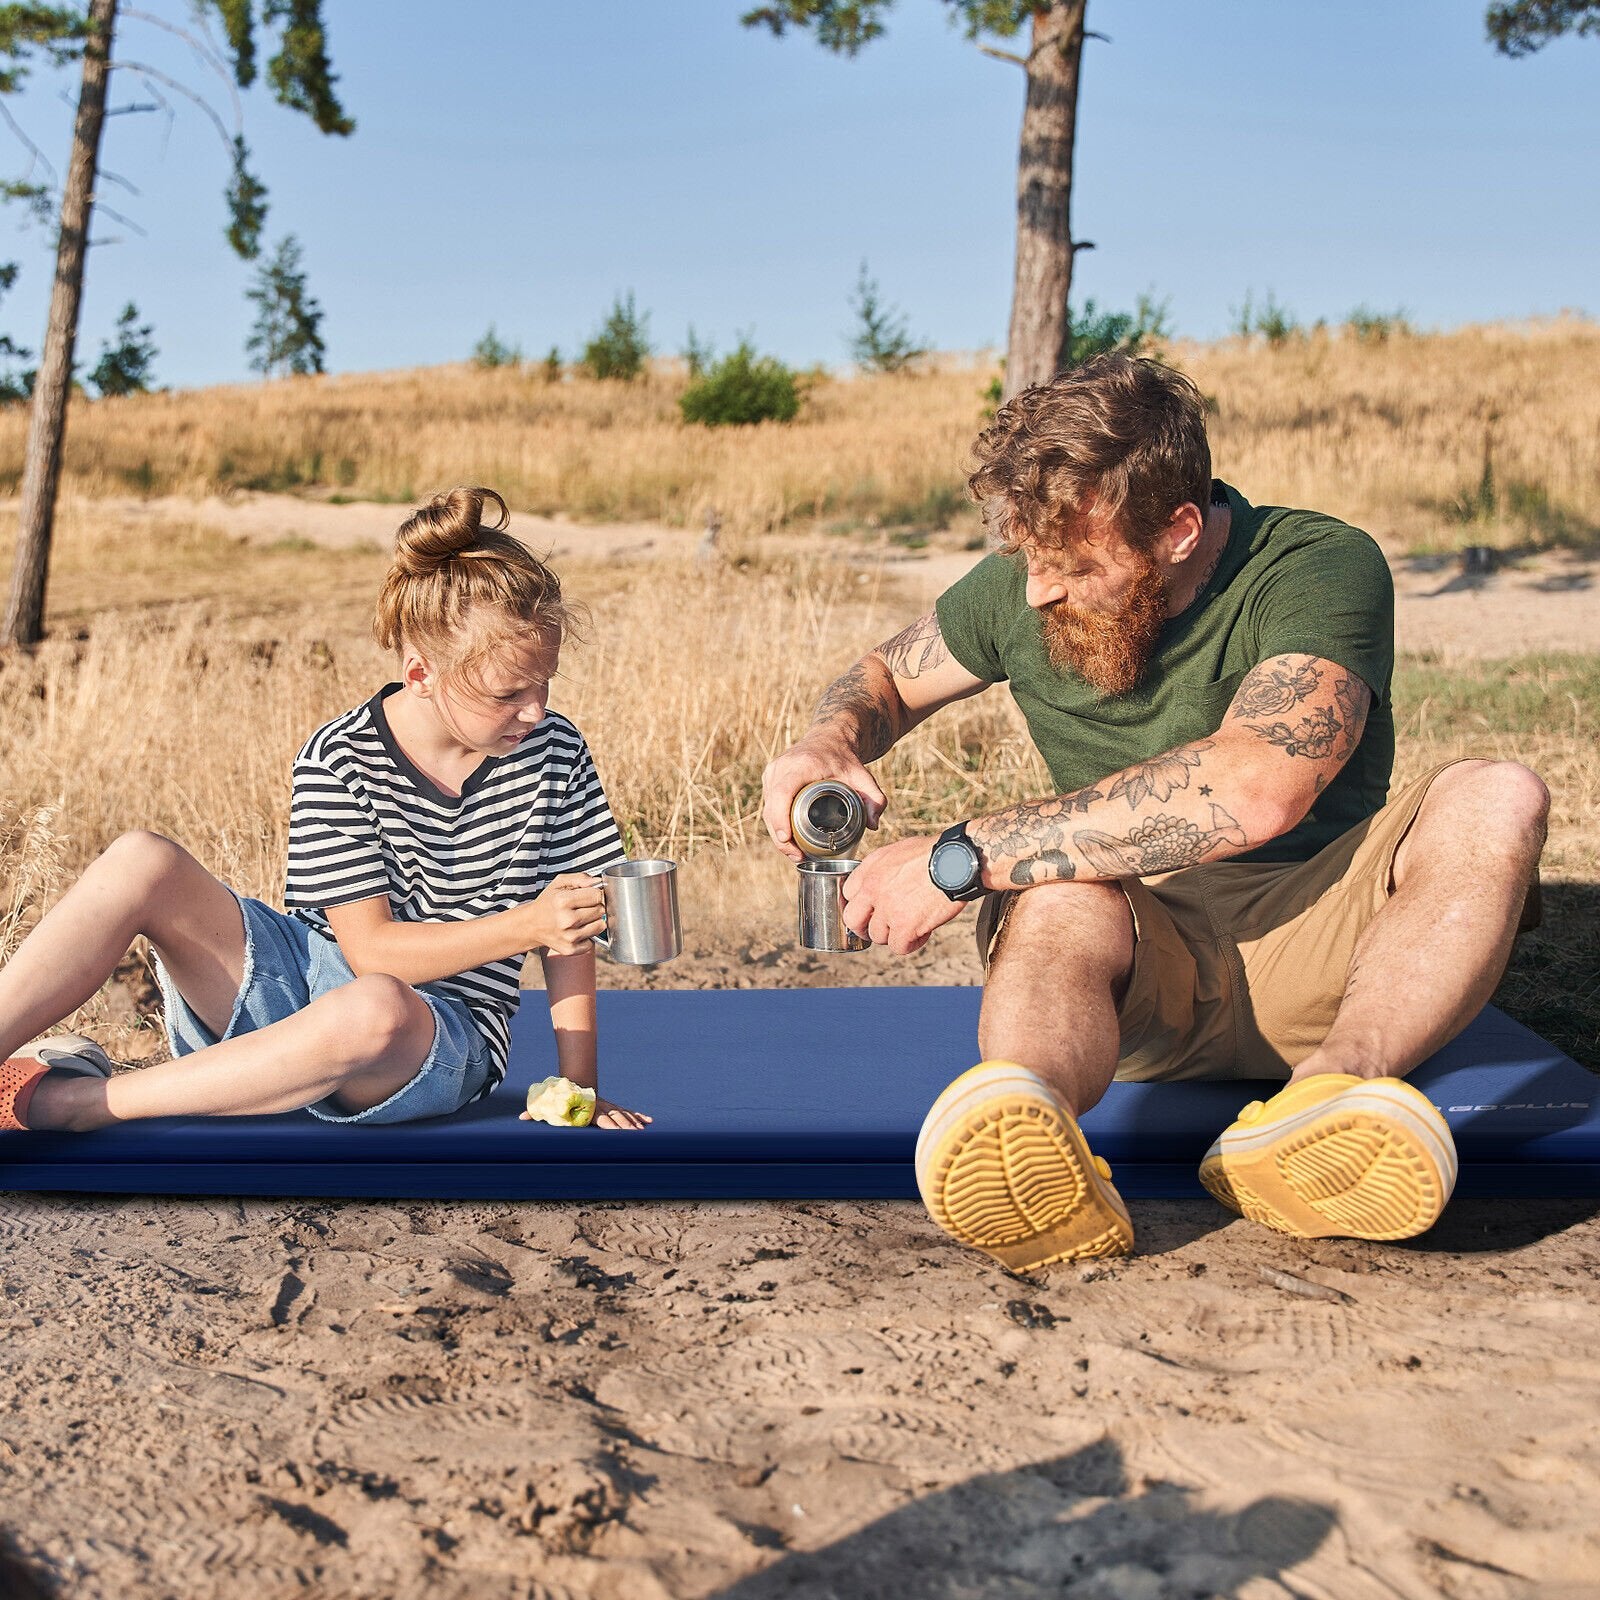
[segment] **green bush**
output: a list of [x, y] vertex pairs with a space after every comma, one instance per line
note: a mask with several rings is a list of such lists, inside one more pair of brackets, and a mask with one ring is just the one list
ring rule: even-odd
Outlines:
[[651, 352], [647, 336], [648, 315], [636, 312], [634, 294], [630, 291], [626, 298], [618, 296], [601, 330], [585, 347], [580, 363], [590, 376], [597, 379], [630, 381], [640, 375]]
[[689, 386], [678, 401], [685, 421], [709, 426], [754, 424], [766, 420], [791, 421], [799, 410], [800, 396], [794, 372], [774, 357], [757, 356], [748, 340], [741, 340], [736, 349], [710, 367], [703, 377]]
[[520, 364], [521, 358], [520, 347], [508, 344], [498, 336], [495, 326], [491, 323], [486, 332], [473, 348], [471, 359], [474, 365], [484, 369], [493, 369]]
[[1086, 300], [1081, 313], [1073, 313], [1069, 306], [1070, 338], [1068, 366], [1076, 367], [1101, 354], [1114, 352], [1160, 356], [1164, 343], [1173, 336], [1168, 320], [1170, 300], [1156, 302], [1149, 294], [1140, 294], [1133, 312], [1100, 311], [1092, 298]]
[[1362, 305], [1352, 310], [1346, 318], [1344, 325], [1347, 332], [1359, 342], [1365, 344], [1385, 344], [1391, 337], [1407, 335], [1413, 331], [1405, 311], [1401, 309], [1384, 313]]
[[1272, 347], [1279, 347], [1293, 339], [1303, 336], [1304, 330], [1292, 311], [1277, 301], [1274, 293], [1269, 288], [1264, 302], [1258, 306], [1254, 303], [1253, 292], [1248, 290], [1242, 307], [1233, 308], [1232, 331], [1243, 339], [1258, 334]]

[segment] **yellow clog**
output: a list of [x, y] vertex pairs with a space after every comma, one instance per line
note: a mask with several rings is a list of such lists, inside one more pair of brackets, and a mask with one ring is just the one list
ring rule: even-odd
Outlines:
[[920, 1193], [933, 1220], [957, 1241], [984, 1251], [1013, 1272], [1027, 1272], [1060, 1261], [1128, 1253], [1133, 1244], [1133, 1227], [1105, 1162], [1092, 1154], [1074, 1120], [1037, 1075], [1012, 1062], [985, 1062], [961, 1075], [943, 1091], [926, 1115], [916, 1147], [915, 1168]]
[[1434, 1225], [1453, 1191], [1458, 1169], [1455, 1147], [1446, 1120], [1424, 1095], [1400, 1079], [1321, 1074], [1290, 1084], [1266, 1102], [1251, 1102], [1213, 1144], [1200, 1165], [1200, 1181], [1222, 1204], [1276, 1231], [1303, 1238], [1342, 1237], [1389, 1240], [1416, 1236]]

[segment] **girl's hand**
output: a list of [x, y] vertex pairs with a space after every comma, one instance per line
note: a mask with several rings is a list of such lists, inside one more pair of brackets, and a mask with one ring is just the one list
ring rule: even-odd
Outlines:
[[593, 937], [603, 930], [605, 920], [603, 891], [598, 880], [586, 873], [570, 873], [557, 876], [527, 907], [532, 927], [529, 949], [541, 949], [554, 956], [569, 956], [587, 950]]
[[591, 1126], [603, 1128], [626, 1129], [640, 1129], [654, 1120], [650, 1116], [621, 1107], [602, 1098], [597, 1098], [595, 1102], [595, 1112]]

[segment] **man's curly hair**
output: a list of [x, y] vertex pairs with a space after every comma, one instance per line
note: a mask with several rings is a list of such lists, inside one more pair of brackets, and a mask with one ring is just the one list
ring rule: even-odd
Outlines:
[[1179, 505], [1194, 503], [1204, 512], [1210, 497], [1211, 465], [1201, 393], [1184, 374], [1153, 360], [1108, 353], [1010, 399], [976, 441], [969, 485], [1003, 551], [1063, 550], [1083, 540], [1093, 528], [1114, 527], [1135, 546], [1149, 549]]

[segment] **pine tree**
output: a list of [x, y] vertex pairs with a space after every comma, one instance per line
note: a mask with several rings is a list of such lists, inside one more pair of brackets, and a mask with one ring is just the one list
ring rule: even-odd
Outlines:
[[101, 397], [114, 397], [150, 391], [153, 374], [152, 370], [157, 351], [151, 340], [152, 326], [140, 323], [137, 307], [130, 301], [117, 320], [115, 342], [104, 341], [98, 363], [88, 376]]
[[522, 354], [520, 346], [508, 344], [499, 337], [495, 325], [491, 323], [486, 332], [473, 348], [471, 358], [474, 365], [484, 369], [494, 369], [506, 366], [515, 366], [521, 362]]
[[1488, 37], [1499, 52], [1513, 58], [1519, 58], [1535, 52], [1552, 40], [1569, 32], [1581, 35], [1600, 34], [1600, 0], [1507, 0], [1489, 6], [1484, 20]]
[[284, 237], [271, 259], [259, 266], [254, 284], [245, 295], [257, 307], [257, 317], [245, 346], [251, 369], [267, 376], [321, 374], [324, 370], [325, 346], [319, 331], [324, 312], [306, 290], [306, 275], [301, 266], [301, 249], [293, 234]]
[[[1086, 0], [943, 0], [954, 20], [985, 55], [1021, 67], [1027, 82], [1018, 148], [1015, 271], [1004, 381], [1006, 396], [1050, 379], [1068, 363], [1071, 343], [1069, 300], [1075, 252], [1094, 246], [1071, 237], [1070, 206], [1080, 63], [1085, 39], [1101, 37], [1085, 31]], [[779, 0], [746, 11], [741, 22], [783, 35], [790, 27], [813, 31], [820, 46], [849, 57], [886, 32], [884, 18], [896, 0]], [[986, 40], [1010, 40], [1027, 31], [1027, 54], [1002, 49]]]
[[[13, 403], [27, 399], [32, 390], [35, 374], [33, 368], [23, 365], [31, 361], [32, 352], [16, 343], [9, 334], [0, 334], [0, 404]], [[19, 272], [18, 263], [0, 263], [0, 297], [14, 285]]]
[[[79, 59], [82, 73], [69, 162], [58, 198], [45, 185], [26, 180], [0, 183], [0, 198], [18, 199], [45, 217], [56, 210], [56, 261], [47, 327], [32, 395], [21, 487], [13, 583], [0, 633], [0, 645], [34, 643], [40, 636], [91, 218], [96, 210], [110, 211], [96, 193], [108, 84], [113, 72], [123, 71], [149, 84], [160, 82], [204, 106], [224, 145], [229, 175], [225, 191], [228, 243], [245, 260], [257, 257], [266, 213], [266, 190], [248, 167], [249, 153], [239, 126], [230, 138], [219, 115], [194, 91], [141, 61], [111, 55], [121, 0], [80, 0], [73, 4], [0, 4], [0, 95], [16, 94], [35, 58], [57, 65]], [[355, 128], [337, 99], [318, 0], [215, 0], [165, 1], [175, 18], [127, 7], [126, 19], [186, 38], [199, 58], [243, 89], [257, 78], [257, 38], [275, 33], [277, 48], [264, 65], [266, 81], [278, 103], [308, 116], [323, 134], [345, 136]], [[202, 29], [209, 15], [220, 21], [226, 41], [220, 52], [184, 24], [186, 11]]]
[[895, 309], [882, 303], [878, 284], [869, 274], [867, 262], [863, 259], [854, 298], [849, 302], [857, 317], [857, 330], [850, 340], [851, 357], [858, 365], [877, 372], [898, 372], [906, 370], [927, 352], [926, 347], [917, 345], [909, 335], [906, 320]]
[[584, 368], [593, 378], [629, 381], [640, 375], [651, 352], [647, 336], [648, 314], [637, 313], [634, 294], [631, 290], [625, 298], [618, 294], [602, 328], [585, 347], [581, 360]]

